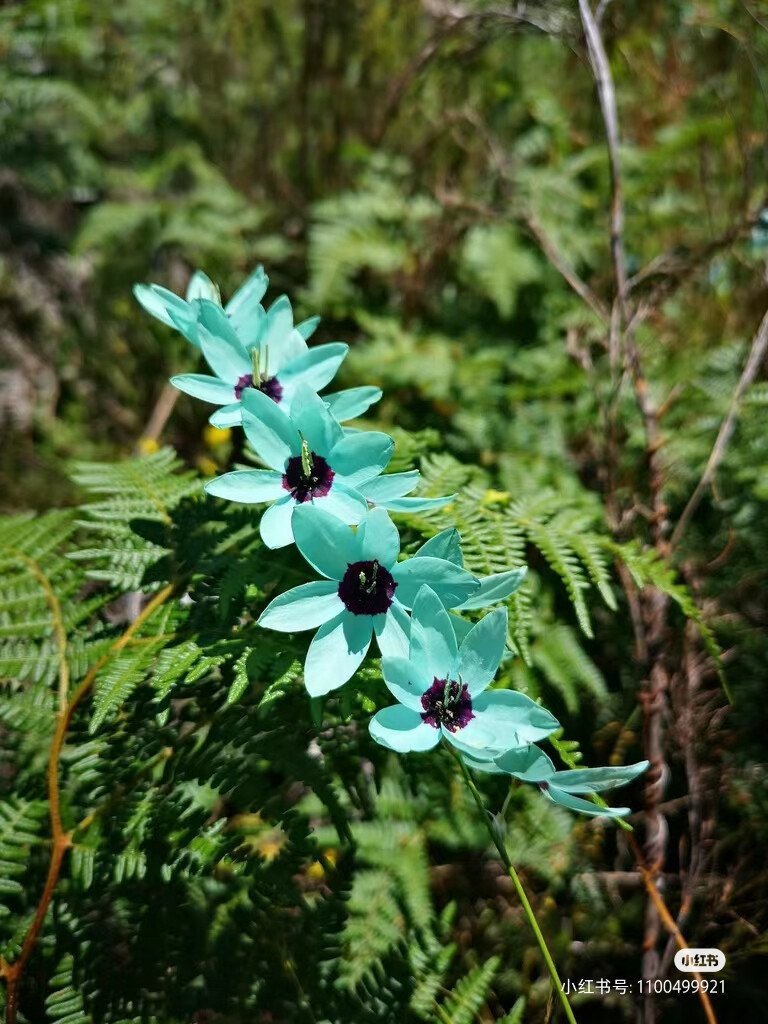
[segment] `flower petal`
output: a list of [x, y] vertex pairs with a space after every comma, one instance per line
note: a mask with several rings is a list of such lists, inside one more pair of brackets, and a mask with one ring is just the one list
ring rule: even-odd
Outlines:
[[467, 766], [474, 771], [478, 771], [490, 774], [503, 774], [500, 768], [496, 765], [494, 761], [476, 759], [466, 752], [462, 750], [462, 757]]
[[186, 301], [171, 291], [159, 285], [151, 285], [137, 284], [132, 287], [134, 296], [143, 308], [154, 317], [166, 325], [174, 328], [178, 327], [170, 314], [169, 309], [174, 310], [180, 318], [193, 316]]
[[235, 386], [240, 377], [252, 373], [251, 361], [222, 308], [209, 300], [199, 300], [198, 325], [198, 337], [203, 354], [216, 375]]
[[441, 726], [444, 737], [456, 748], [479, 760], [493, 761], [493, 753], [496, 749], [496, 731], [488, 727], [488, 723], [481, 722], [474, 718], [464, 727], [453, 732]]
[[310, 499], [312, 504], [335, 516], [346, 524], [355, 525], [367, 514], [367, 505], [362, 495], [340, 482], [334, 480], [327, 495]]
[[374, 476], [370, 479], [358, 484], [358, 488], [368, 500], [375, 504], [381, 504], [395, 498], [399, 498], [408, 493], [416, 487], [419, 481], [420, 475], [418, 471], [395, 473]]
[[382, 503], [387, 509], [393, 512], [408, 512], [415, 513], [443, 507], [451, 503], [457, 495], [452, 495], [438, 498], [418, 497], [405, 497], [393, 499]]
[[349, 680], [364, 659], [370, 645], [372, 633], [370, 616], [355, 616], [345, 611], [323, 625], [316, 634], [307, 653], [304, 676], [306, 689], [313, 696], [321, 696], [343, 685]]
[[312, 347], [297, 359], [283, 365], [280, 369], [280, 381], [286, 383], [305, 384], [316, 392], [322, 389], [332, 380], [345, 357], [349, 349], [348, 345], [341, 343], [335, 343]]
[[[301, 384], [297, 389], [291, 403], [291, 419], [298, 432], [306, 441], [311, 451], [328, 458], [330, 452], [343, 436], [342, 428], [328, 410], [323, 400], [307, 384]], [[331, 466], [336, 470], [332, 461]]]
[[199, 333], [200, 329], [198, 318], [199, 314], [199, 301], [197, 300], [188, 304], [183, 310], [176, 307], [167, 307], [167, 311], [174, 327], [197, 348], [201, 349]]
[[487, 615], [471, 629], [462, 643], [458, 653], [457, 669], [462, 682], [467, 684], [470, 697], [478, 696], [492, 681], [500, 664], [505, 648], [507, 633], [507, 608], [501, 608]]
[[287, 496], [281, 473], [269, 470], [240, 470], [224, 474], [206, 483], [205, 489], [209, 494], [230, 500], [246, 503], [256, 503], [270, 501]]
[[480, 580], [480, 587], [470, 598], [458, 607], [463, 610], [479, 609], [502, 600], [514, 593], [522, 583], [527, 573], [527, 567], [523, 566], [517, 569], [487, 576]]
[[290, 419], [278, 406], [274, 401], [262, 392], [252, 388], [246, 388], [242, 394], [242, 422], [246, 434], [255, 451], [264, 462], [273, 469], [283, 473], [288, 458], [301, 452], [301, 446], [298, 432]]
[[292, 495], [288, 494], [276, 501], [266, 509], [260, 520], [259, 527], [261, 537], [265, 545], [271, 549], [277, 549], [294, 543], [294, 539], [292, 527], [292, 514], [296, 504], [295, 500]]
[[257, 623], [263, 627], [283, 632], [295, 632], [315, 628], [338, 616], [343, 609], [343, 605], [338, 595], [338, 587], [335, 581], [322, 580], [305, 584], [285, 592], [274, 599], [261, 614]]
[[513, 690], [487, 690], [473, 700], [473, 710], [478, 717], [488, 721], [498, 736], [499, 753], [543, 739], [559, 728], [559, 724], [552, 714], [525, 695]]
[[235, 330], [252, 315], [256, 312], [267, 289], [269, 280], [262, 265], [258, 265], [248, 278], [234, 293], [225, 307], [225, 311], [232, 321]]
[[574, 811], [595, 817], [602, 816], [616, 818], [626, 816], [632, 810], [628, 807], [601, 807], [590, 801], [584, 800], [558, 789], [550, 783], [543, 792], [555, 803]]
[[344, 477], [346, 483], [354, 486], [383, 472], [390, 460], [394, 450], [394, 441], [389, 435], [375, 431], [362, 431], [344, 435], [334, 446], [329, 455], [329, 459], [335, 471]]
[[197, 399], [219, 405], [230, 403], [234, 396], [234, 389], [232, 385], [216, 377], [199, 374], [186, 374], [172, 377], [169, 381], [173, 386]]
[[427, 682], [415, 674], [414, 667], [407, 657], [394, 656], [382, 658], [382, 672], [385, 683], [392, 694], [401, 704], [420, 713], [423, 709], [421, 701], [422, 696], [431, 683], [431, 679]]
[[321, 320], [321, 316], [313, 316], [295, 325], [295, 329], [305, 341], [309, 339], [316, 330]]
[[249, 357], [253, 364], [253, 354], [256, 349], [259, 353], [258, 365], [261, 372], [268, 376], [274, 376], [272, 362], [269, 358], [269, 353], [261, 349], [261, 341], [266, 325], [266, 313], [260, 303], [247, 318], [233, 320], [233, 327], [236, 323], [236, 331], [241, 344], [249, 354]]
[[301, 356], [307, 351], [306, 342], [299, 332], [295, 331], [293, 325], [293, 313], [290, 301], [286, 295], [282, 295], [267, 309], [266, 320], [261, 339], [261, 347], [267, 349], [270, 372], [274, 373]]
[[307, 503], [294, 508], [292, 524], [295, 541], [304, 558], [322, 575], [330, 579], [341, 580], [349, 564], [358, 561], [356, 537], [352, 529], [338, 518], [313, 504]]
[[361, 521], [357, 533], [357, 560], [376, 560], [387, 569], [391, 570], [397, 559], [400, 548], [400, 537], [396, 527], [385, 510], [381, 509], [373, 509], [366, 514]]
[[555, 768], [549, 757], [543, 751], [531, 744], [517, 749], [512, 749], [495, 758], [495, 763], [499, 769], [506, 773], [524, 781], [536, 783], [547, 780], [555, 775]]
[[348, 389], [322, 396], [331, 412], [340, 423], [359, 417], [373, 404], [379, 401], [382, 396], [381, 388], [367, 386]]
[[628, 784], [649, 768], [649, 761], [645, 760], [634, 764], [626, 766], [592, 768], [568, 770], [558, 772], [554, 783], [559, 789], [572, 793], [594, 793], [613, 789]]
[[373, 623], [379, 649], [383, 657], [407, 657], [409, 646], [410, 620], [406, 612], [395, 600], [387, 612], [373, 617]]
[[217, 287], [211, 279], [202, 270], [196, 270], [191, 276], [186, 289], [186, 299], [189, 304], [195, 300], [203, 298], [216, 302], [219, 300], [219, 292]]
[[415, 552], [414, 558], [428, 556], [444, 559], [460, 567], [464, 565], [460, 544], [460, 536], [458, 530], [454, 528], [448, 528], [431, 538]]
[[212, 425], [220, 429], [225, 429], [242, 425], [242, 406], [240, 400], [236, 402], [223, 406], [212, 414], [209, 418], [208, 422]]
[[448, 679], [455, 662], [457, 654], [457, 643], [449, 615], [433, 590], [428, 586], [422, 586], [415, 599], [412, 612], [409, 656], [421, 678], [428, 679], [430, 686], [434, 679]]
[[[407, 608], [411, 608], [421, 586], [427, 584], [433, 589], [446, 608], [451, 608], [467, 599], [479, 586], [477, 579], [465, 570], [454, 564], [441, 558], [422, 556], [408, 559], [400, 562], [393, 568], [392, 573], [399, 586], [397, 594], [398, 600]], [[374, 509], [371, 515], [382, 510]]]
[[371, 720], [369, 728], [372, 737], [383, 746], [400, 753], [429, 751], [434, 748], [440, 740], [440, 730], [426, 724], [418, 713], [400, 705], [393, 705], [378, 712]]

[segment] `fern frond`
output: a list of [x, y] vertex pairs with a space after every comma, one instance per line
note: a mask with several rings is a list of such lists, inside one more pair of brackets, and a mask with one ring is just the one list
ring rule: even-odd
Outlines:
[[54, 975], [50, 980], [49, 985], [51, 993], [47, 998], [45, 1004], [46, 1015], [51, 1024], [91, 1024], [93, 1018], [85, 1011], [82, 995], [73, 983], [74, 960], [70, 953], [61, 959]]
[[384, 869], [359, 871], [356, 875], [348, 903], [348, 915], [342, 935], [342, 958], [339, 963], [339, 977], [340, 983], [354, 990], [365, 981], [376, 984], [374, 972], [383, 959], [403, 942], [406, 932], [404, 916], [396, 895], [396, 883], [391, 874]]
[[4, 641], [0, 650], [0, 676], [21, 682], [28, 680], [49, 684], [59, 675], [62, 687], [66, 687], [69, 672], [68, 661], [67, 621], [64, 608], [72, 604], [82, 584], [82, 575], [60, 552], [60, 548], [73, 534], [77, 524], [70, 510], [48, 513], [33, 520], [24, 516], [9, 518], [0, 524], [0, 637]]
[[[0, 895], [4, 899], [9, 896], [23, 895], [24, 889], [18, 879], [25, 873], [29, 859], [30, 847], [40, 842], [39, 834], [42, 828], [47, 806], [40, 801], [29, 801], [18, 798], [10, 798], [0, 802]], [[4, 904], [0, 904], [0, 918], [8, 916], [11, 912]]]
[[93, 698], [93, 708], [90, 725], [91, 734], [97, 730], [112, 711], [121, 706], [131, 692], [145, 680], [149, 667], [163, 644], [163, 640], [156, 640], [120, 652], [99, 674]]
[[441, 944], [433, 934], [427, 933], [421, 942], [417, 941], [412, 942], [409, 948], [409, 957], [416, 984], [410, 1000], [410, 1008], [420, 1019], [430, 1022], [434, 1022], [434, 1013], [438, 995], [444, 988], [447, 974], [456, 954], [456, 947], [454, 943]]
[[492, 956], [481, 965], [473, 968], [468, 974], [461, 978], [441, 1005], [445, 1020], [449, 1020], [454, 1024], [473, 1024], [489, 995], [492, 983], [501, 962], [499, 956]]
[[142, 586], [147, 569], [168, 551], [162, 529], [157, 530], [157, 539], [149, 539], [138, 532], [141, 523], [171, 525], [171, 513], [184, 498], [200, 494], [202, 489], [198, 477], [188, 471], [181, 471], [181, 463], [172, 449], [166, 448], [152, 454], [130, 459], [120, 463], [74, 463], [71, 478], [92, 495], [110, 495], [104, 499], [86, 504], [81, 508], [86, 518], [78, 521], [96, 539], [93, 545], [71, 553], [70, 558], [87, 563], [87, 573], [91, 578], [109, 581], [124, 590], [137, 590]]
[[523, 1024], [524, 1020], [524, 1015], [527, 1001], [525, 996], [520, 996], [516, 1001], [509, 1013], [499, 1020], [496, 1024]]
[[576, 633], [567, 624], [556, 622], [544, 622], [535, 626], [535, 635], [530, 648], [530, 663], [515, 662], [512, 666], [512, 677], [515, 683], [515, 687], [535, 699], [542, 695], [537, 674], [542, 675], [546, 683], [560, 694], [569, 712], [574, 713], [578, 711], [580, 694], [585, 693], [597, 700], [604, 701], [608, 694], [602, 674], [580, 644]]
[[714, 665], [724, 692], [732, 704], [732, 698], [722, 665], [722, 651], [713, 630], [706, 621], [688, 588], [678, 580], [675, 569], [664, 560], [655, 549], [642, 549], [636, 544], [619, 544], [605, 539], [604, 547], [623, 561], [639, 588], [651, 584], [674, 601], [686, 617], [694, 623], [700, 635], [705, 648]]

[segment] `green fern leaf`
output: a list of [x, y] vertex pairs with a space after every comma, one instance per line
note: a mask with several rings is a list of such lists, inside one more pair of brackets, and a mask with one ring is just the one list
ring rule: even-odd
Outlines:
[[474, 968], [458, 982], [441, 1006], [442, 1015], [453, 1024], [473, 1024], [481, 1008], [487, 999], [490, 992], [492, 983], [501, 961], [499, 957], [493, 955], [481, 965]]

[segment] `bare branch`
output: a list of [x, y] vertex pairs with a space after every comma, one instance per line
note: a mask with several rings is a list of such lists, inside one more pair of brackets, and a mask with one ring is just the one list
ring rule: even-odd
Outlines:
[[598, 25], [587, 0], [579, 0], [579, 8], [587, 44], [589, 58], [596, 84], [606, 132], [611, 183], [610, 236], [611, 251], [617, 287], [617, 301], [619, 316], [613, 316], [611, 324], [611, 365], [615, 369], [618, 365], [621, 328], [628, 323], [628, 281], [623, 240], [623, 207], [620, 162], [619, 157], [619, 127], [615, 91], [610, 67]]
[[733, 395], [728, 413], [721, 427], [701, 478], [690, 498], [672, 534], [671, 545], [678, 544], [706, 490], [713, 481], [719, 464], [722, 460], [733, 432], [743, 396], [755, 378], [768, 348], [768, 312], [766, 312], [753, 339], [749, 355], [740, 379]]
[[525, 223], [540, 245], [543, 252], [569, 285], [590, 307], [602, 322], [607, 324], [610, 319], [610, 313], [598, 296], [594, 293], [587, 283], [581, 279], [565, 258], [554, 245], [551, 240], [532, 216], [526, 216]]

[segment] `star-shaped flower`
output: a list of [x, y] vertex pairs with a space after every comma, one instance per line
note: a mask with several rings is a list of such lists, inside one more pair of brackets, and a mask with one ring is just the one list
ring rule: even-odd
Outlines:
[[[196, 347], [200, 347], [197, 331], [198, 309], [196, 302], [203, 298], [221, 306], [220, 292], [217, 285], [202, 271], [196, 270], [190, 279], [184, 300], [163, 286], [138, 284], [133, 287], [134, 296], [146, 311], [166, 325], [176, 329]], [[247, 330], [249, 322], [262, 316], [264, 312], [261, 301], [268, 287], [268, 278], [260, 264], [244, 283], [234, 294], [224, 308], [236, 332]], [[296, 327], [305, 339], [309, 338], [319, 322], [319, 317], [314, 317]]]
[[[266, 311], [261, 302], [269, 282], [260, 265], [222, 309], [218, 287], [199, 270], [191, 278], [185, 300], [159, 285], [136, 285], [133, 292], [141, 305], [153, 316], [177, 330], [202, 352], [215, 375], [185, 374], [171, 378], [174, 386], [202, 400], [223, 406], [209, 418], [212, 425], [223, 428], [239, 425], [241, 413], [240, 399], [244, 388], [253, 387], [260, 389], [289, 409], [297, 383], [306, 383], [318, 392], [330, 382], [347, 353], [349, 346], [339, 343], [308, 348], [306, 343], [321, 319], [314, 316], [294, 326], [291, 303], [287, 296], [280, 296]], [[358, 387], [324, 396], [324, 400], [340, 422], [358, 417], [381, 398], [381, 389], [374, 387]]]
[[356, 489], [359, 482], [383, 473], [393, 453], [394, 441], [385, 433], [369, 431], [345, 432], [317, 394], [304, 384], [296, 389], [289, 416], [262, 392], [250, 389], [243, 393], [243, 428], [255, 452], [271, 469], [239, 470], [225, 474], [206, 484], [206, 490], [215, 496], [246, 503], [272, 502], [260, 520], [261, 537], [269, 548], [277, 548], [293, 543], [291, 516], [295, 506], [311, 503], [338, 517], [345, 524], [357, 524], [367, 511], [366, 498]]
[[348, 345], [337, 343], [308, 348], [305, 341], [294, 327], [290, 304], [287, 299], [274, 303], [265, 319], [254, 323], [251, 341], [243, 343], [221, 307], [206, 299], [198, 300], [197, 338], [204, 356], [215, 375], [188, 374], [171, 377], [171, 384], [194, 397], [223, 406], [209, 421], [216, 427], [234, 426], [240, 422], [242, 394], [250, 388], [260, 391], [289, 411], [296, 389], [303, 384], [318, 392], [331, 380], [348, 351]]
[[622, 817], [631, 812], [629, 807], [603, 807], [574, 795], [604, 792], [628, 784], [645, 771], [650, 763], [646, 760], [626, 766], [578, 769], [557, 771], [549, 757], [542, 751], [532, 744], [521, 749], [511, 750], [496, 758], [493, 763], [477, 761], [465, 756], [466, 763], [478, 770], [495, 773], [503, 773], [534, 784], [552, 801], [571, 810], [592, 816]]
[[490, 761], [503, 752], [545, 737], [558, 728], [558, 722], [548, 711], [521, 693], [511, 690], [488, 690], [503, 656], [507, 633], [507, 611], [503, 608], [492, 611], [471, 628], [459, 645], [453, 625], [455, 617], [448, 615], [443, 604], [429, 586], [422, 586], [413, 605], [408, 657], [384, 657], [382, 666], [385, 683], [400, 703], [380, 710], [371, 721], [369, 727], [372, 736], [379, 743], [399, 752], [424, 751], [431, 749], [443, 738], [459, 750], [477, 759]]
[[287, 633], [320, 627], [310, 645], [305, 664], [305, 685], [312, 696], [319, 696], [343, 685], [354, 674], [366, 655], [374, 634], [382, 655], [389, 657], [406, 655], [409, 647], [409, 617], [407, 613], [423, 584], [428, 584], [446, 607], [453, 607], [467, 599], [480, 584], [469, 572], [440, 558], [426, 557], [397, 562], [400, 546], [399, 533], [384, 509], [374, 509], [364, 514], [355, 532], [336, 517], [308, 503], [294, 509], [292, 523], [294, 538], [303, 556], [326, 580], [305, 584], [281, 594], [269, 604], [259, 619], [260, 625]]

